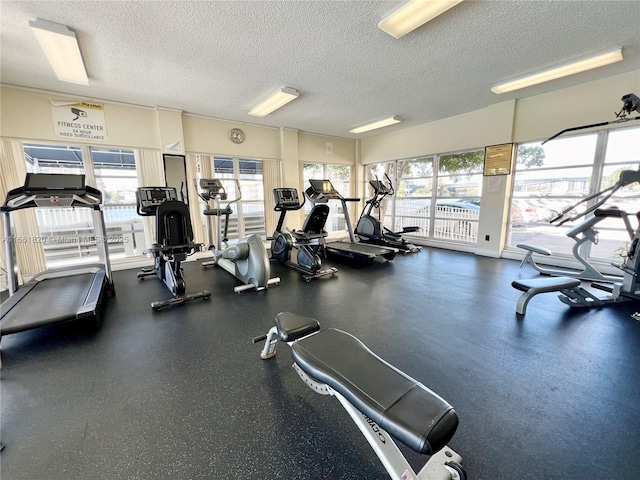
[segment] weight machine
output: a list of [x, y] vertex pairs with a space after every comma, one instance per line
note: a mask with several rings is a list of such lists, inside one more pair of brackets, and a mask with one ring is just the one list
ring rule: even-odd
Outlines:
[[[560, 292], [559, 299], [564, 303], [572, 307], [587, 307], [598, 306], [630, 300], [640, 300], [640, 280], [638, 274], [640, 267], [640, 212], [635, 214], [637, 225], [634, 231], [628, 217], [633, 215], [616, 208], [600, 208], [615, 192], [624, 187], [640, 181], [640, 170], [623, 170], [617, 182], [611, 186], [584, 198], [564, 210], [550, 222], [559, 225], [576, 220], [593, 212], [585, 221], [589, 228], [602, 219], [609, 217], [621, 218], [631, 239], [630, 246], [623, 256], [622, 264], [611, 264], [622, 271], [622, 276], [614, 279], [604, 278], [588, 278], [589, 280], [604, 281], [612, 285], [592, 283], [590, 287], [610, 293], [603, 299], [583, 287], [579, 279], [568, 276], [513, 281], [511, 286], [523, 292], [516, 307], [516, 312], [524, 316], [528, 302], [538, 293], [553, 292]], [[546, 140], [543, 144], [567, 132], [635, 120], [640, 120], [640, 116], [627, 118], [634, 111], [640, 113], [640, 100], [635, 94], [628, 94], [622, 97], [623, 107], [616, 115], [617, 120], [565, 129]], [[596, 199], [593, 204], [580, 213], [572, 213], [580, 204]], [[532, 255], [530, 250], [523, 262]]]

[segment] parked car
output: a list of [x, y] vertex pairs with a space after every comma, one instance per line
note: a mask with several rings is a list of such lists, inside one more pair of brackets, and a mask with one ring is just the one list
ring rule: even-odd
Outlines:
[[520, 210], [521, 217], [521, 221], [526, 224], [535, 223], [539, 220], [537, 207], [531, 200], [522, 198], [514, 198], [512, 201], [512, 209], [514, 205], [516, 207]]
[[436, 212], [441, 211], [455, 211], [455, 209], [466, 210], [470, 211], [479, 212], [480, 208], [479, 200], [453, 199], [450, 200], [446, 199], [440, 199], [436, 201]]

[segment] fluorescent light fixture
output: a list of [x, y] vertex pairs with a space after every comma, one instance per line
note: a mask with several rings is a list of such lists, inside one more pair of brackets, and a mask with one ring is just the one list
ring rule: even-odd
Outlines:
[[491, 88], [492, 93], [500, 94], [528, 87], [567, 76], [614, 63], [623, 60], [622, 51], [622, 47], [617, 47], [616, 49], [579, 59], [570, 63], [553, 68], [525, 77], [497, 85]]
[[397, 115], [392, 117], [374, 122], [350, 130], [350, 133], [353, 133], [357, 134], [384, 127], [399, 123], [403, 120]]
[[379, 22], [378, 27], [390, 35], [398, 39], [453, 7], [463, 0], [410, 0]]
[[263, 117], [269, 114], [293, 100], [299, 96], [298, 91], [290, 87], [284, 86], [255, 106], [248, 113], [253, 116]]
[[75, 33], [66, 26], [37, 18], [35, 21], [28, 21], [35, 35], [48, 60], [55, 72], [59, 80], [72, 83], [87, 85], [89, 84], [87, 75], [77, 41]]

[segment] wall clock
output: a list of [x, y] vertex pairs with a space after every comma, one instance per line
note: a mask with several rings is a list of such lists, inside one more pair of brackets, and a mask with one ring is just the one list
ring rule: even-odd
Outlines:
[[237, 128], [232, 128], [229, 133], [229, 137], [231, 141], [237, 144], [238, 144], [242, 143], [245, 139], [245, 135], [244, 133], [241, 129]]

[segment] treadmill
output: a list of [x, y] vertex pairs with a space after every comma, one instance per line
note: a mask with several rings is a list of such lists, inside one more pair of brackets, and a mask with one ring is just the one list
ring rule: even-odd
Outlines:
[[[90, 322], [97, 328], [102, 324], [101, 305], [106, 294], [114, 295], [114, 289], [108, 253], [106, 231], [102, 207], [102, 193], [97, 189], [85, 185], [85, 175], [27, 173], [24, 186], [11, 190], [0, 208], [3, 218], [9, 292], [10, 296], [0, 307], [0, 337], [54, 323], [76, 320]], [[34, 275], [32, 279], [21, 287], [18, 286], [18, 270], [12, 214], [18, 210], [36, 208], [90, 208], [93, 212], [94, 233], [101, 263], [50, 269]]]
[[336, 191], [330, 180], [326, 179], [321, 180], [309, 179], [310, 185], [305, 192], [306, 196], [314, 205], [318, 203], [326, 203], [330, 200], [339, 200], [342, 204], [342, 208], [345, 219], [350, 241], [327, 241], [324, 246], [326, 254], [329, 258], [345, 261], [359, 267], [370, 265], [375, 259], [391, 260], [395, 257], [399, 250], [397, 248], [367, 244], [356, 241], [347, 206], [347, 202], [358, 202], [360, 198], [345, 198]]

